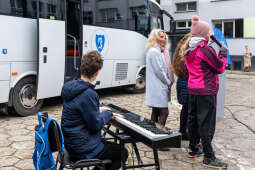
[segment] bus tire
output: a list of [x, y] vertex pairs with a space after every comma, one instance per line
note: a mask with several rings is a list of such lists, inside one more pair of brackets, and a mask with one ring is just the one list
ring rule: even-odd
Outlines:
[[28, 116], [37, 113], [41, 107], [43, 103], [43, 100], [37, 100], [36, 97], [37, 92], [36, 91], [36, 81], [35, 77], [26, 77], [18, 82], [14, 88], [13, 93], [13, 98], [12, 96], [13, 102], [13, 108], [16, 113], [21, 116]]
[[136, 81], [136, 83], [133, 88], [133, 92], [136, 93], [144, 93], [145, 91], [146, 85], [146, 81], [145, 76], [146, 78], [145, 74], [145, 70], [144, 70], [140, 72], [139, 76]]

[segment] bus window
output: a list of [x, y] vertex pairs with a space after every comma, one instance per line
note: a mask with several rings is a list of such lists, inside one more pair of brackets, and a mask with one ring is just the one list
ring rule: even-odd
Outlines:
[[147, 37], [149, 33], [149, 14], [148, 5], [147, 1], [143, 0], [128, 0], [129, 15], [128, 17], [129, 25], [129, 29], [135, 31], [136, 31], [142, 34]]
[[128, 29], [127, 14], [127, 1], [125, 0], [126, 1], [106, 0], [95, 0], [96, 2], [96, 25], [99, 26], [114, 28], [123, 29]]
[[156, 29], [162, 29], [162, 28], [161, 25], [162, 27], [161, 19], [157, 17], [153, 16], [151, 16], [151, 30]]
[[0, 14], [11, 15], [11, 5], [10, 1], [4, 0], [0, 0]]
[[7, 0], [9, 1], [4, 0], [0, 0], [0, 14], [4, 14], [14, 16], [29, 18], [36, 18], [36, 0]]
[[86, 25], [95, 25], [95, 20], [94, 22], [95, 14], [94, 10], [95, 8], [95, 0], [83, 0], [83, 24]]
[[65, 5], [62, 0], [39, 0], [40, 5], [39, 3], [40, 18], [43, 18], [55, 20], [65, 20]]

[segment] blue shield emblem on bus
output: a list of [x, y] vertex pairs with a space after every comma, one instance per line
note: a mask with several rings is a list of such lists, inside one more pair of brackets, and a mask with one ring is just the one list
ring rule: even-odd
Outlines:
[[2, 52], [5, 56], [7, 53], [7, 49], [2, 49]]
[[105, 36], [103, 35], [96, 35], [96, 44], [97, 50], [101, 53], [103, 51], [105, 43]]

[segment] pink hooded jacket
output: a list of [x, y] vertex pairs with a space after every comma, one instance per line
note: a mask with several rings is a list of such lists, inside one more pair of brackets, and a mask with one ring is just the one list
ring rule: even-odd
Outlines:
[[208, 46], [208, 40], [205, 40], [201, 42], [195, 47], [193, 48], [188, 48], [185, 54], [186, 57], [185, 64], [187, 68], [188, 72], [188, 93], [194, 95], [217, 95], [219, 85], [218, 84], [218, 74], [220, 74], [224, 72], [226, 65], [227, 61], [226, 57], [228, 53], [224, 51], [220, 51], [218, 56], [215, 51], [212, 47]]

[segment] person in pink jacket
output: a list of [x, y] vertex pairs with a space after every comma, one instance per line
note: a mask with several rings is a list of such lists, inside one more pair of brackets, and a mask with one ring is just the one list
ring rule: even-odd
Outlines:
[[227, 168], [227, 164], [222, 162], [216, 158], [211, 143], [214, 135], [216, 123], [216, 102], [217, 94], [219, 86], [218, 75], [224, 72], [226, 65], [227, 61], [226, 57], [227, 53], [226, 49], [221, 48], [218, 55], [213, 48], [208, 45], [208, 43], [210, 36], [210, 28], [209, 24], [205, 22], [200, 20], [198, 16], [193, 16], [192, 18], [191, 33], [192, 37], [189, 43], [189, 47], [185, 52], [185, 64], [187, 68], [188, 72], [188, 92], [189, 96], [188, 113], [188, 122], [190, 139], [189, 150], [189, 156], [192, 157], [198, 156], [202, 154], [201, 149], [196, 145], [201, 138], [203, 149], [204, 156], [203, 165], [214, 168]]

